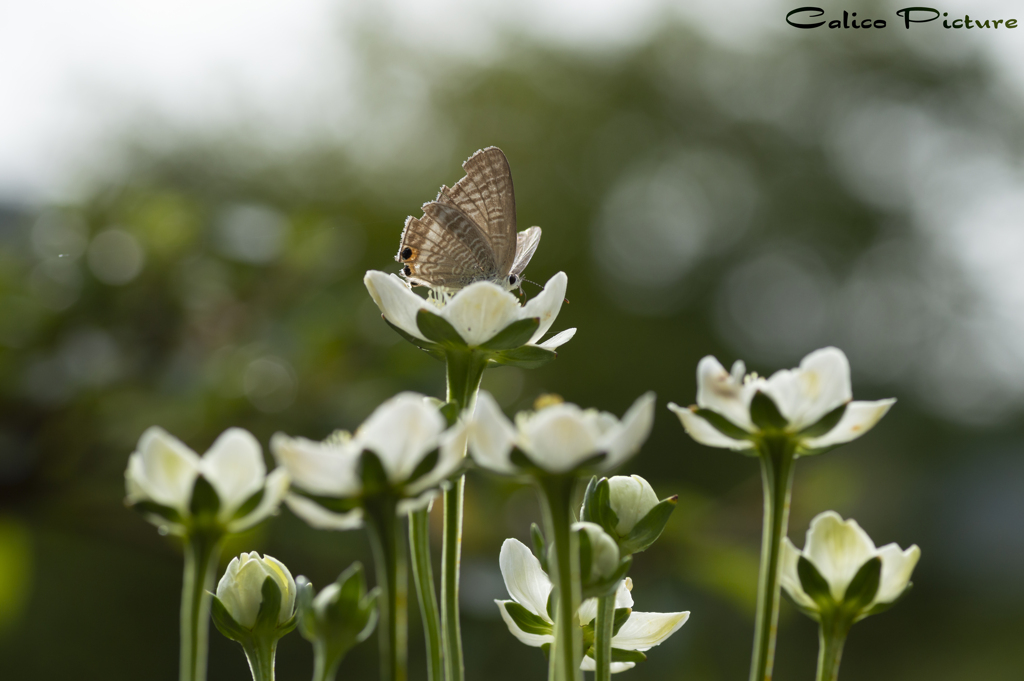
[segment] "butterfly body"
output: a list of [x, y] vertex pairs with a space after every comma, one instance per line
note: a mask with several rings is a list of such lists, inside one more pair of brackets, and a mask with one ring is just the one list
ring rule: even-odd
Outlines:
[[426, 286], [437, 292], [453, 292], [479, 281], [489, 281], [511, 290], [521, 286], [522, 273], [536, 249], [542, 233], [539, 226], [516, 232], [515, 198], [508, 161], [502, 151], [494, 146], [475, 152], [463, 165], [466, 175], [452, 187], [443, 186], [436, 199], [423, 205], [424, 215], [420, 218], [409, 217], [406, 222], [396, 260], [403, 264], [402, 274], [411, 284]]

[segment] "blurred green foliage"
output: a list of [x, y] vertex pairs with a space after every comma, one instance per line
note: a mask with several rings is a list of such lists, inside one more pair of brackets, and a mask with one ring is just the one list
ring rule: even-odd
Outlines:
[[[175, 679], [181, 551], [122, 506], [124, 465], [143, 429], [157, 423], [201, 452], [228, 426], [242, 426], [266, 443], [275, 430], [314, 438], [357, 425], [381, 400], [404, 388], [442, 396], [444, 367], [400, 340], [381, 320], [361, 281], [366, 268], [391, 270], [403, 220], [461, 176], [460, 162], [479, 147], [503, 148], [514, 172], [520, 228], [541, 224], [544, 240], [526, 275], [541, 283], [560, 269], [569, 273], [569, 299], [553, 329], [580, 328], [555, 362], [540, 370], [494, 369], [483, 383], [511, 413], [543, 391], [620, 414], [643, 391], [654, 388], [660, 400], [654, 434], [628, 470], [648, 477], [661, 497], [679, 492], [681, 502], [661, 542], [636, 559], [634, 599], [641, 610], [692, 610], [691, 622], [629, 675], [633, 678], [736, 679], [747, 673], [761, 511], [757, 464], [746, 456], [696, 446], [663, 405], [693, 401], [695, 363], [706, 353], [768, 373], [839, 337], [807, 346], [800, 338], [757, 355], [758, 316], [738, 320], [745, 332], [730, 335], [720, 291], [735, 264], [780, 248], [809, 255], [838, 278], [882, 240], [903, 239], [907, 264], [922, 243], [902, 205], [883, 208], [851, 189], [838, 170], [829, 145], [843, 112], [879, 92], [968, 129], [1021, 122], [1021, 112], [1000, 95], [994, 75], [973, 60], [940, 63], [894, 39], [798, 36], [784, 45], [736, 51], [708, 42], [685, 26], [668, 25], [641, 46], [578, 52], [508, 37], [498, 59], [481, 64], [412, 51], [398, 36], [375, 35], [362, 45], [368, 105], [386, 113], [404, 105], [407, 83], [415, 83], [422, 108], [404, 133], [411, 147], [373, 154], [371, 142], [318, 144], [282, 152], [238, 134], [162, 139], [159, 152], [132, 146], [130, 168], [115, 182], [101, 182], [82, 203], [33, 210], [12, 205], [0, 215], [0, 669], [4, 678]], [[968, 428], [932, 415], [900, 381], [864, 378], [854, 359], [855, 395], [862, 400], [896, 395], [901, 401], [873, 433], [840, 451], [798, 464], [790, 534], [799, 546], [810, 517], [828, 507], [853, 516], [880, 542], [918, 543], [924, 550], [913, 595], [890, 613], [854, 629], [844, 657], [844, 679], [1017, 679], [1024, 593], [1017, 580], [1024, 556], [1013, 514], [1022, 510], [1006, 480], [1020, 480], [1021, 427]], [[500, 543], [510, 535], [525, 540], [538, 513], [533, 493], [501, 480], [473, 474], [467, 490], [463, 591], [467, 668], [470, 677], [500, 680], [543, 675], [544, 659], [509, 635], [491, 600], [505, 596], [496, 564]], [[322, 588], [353, 560], [371, 561], [363, 534], [315, 532], [286, 512], [234, 541], [224, 559], [241, 550], [265, 550]], [[780, 678], [811, 677], [816, 655], [815, 628], [784, 604], [776, 671]], [[212, 634], [211, 679], [246, 679], [248, 672], [236, 646]], [[311, 666], [307, 643], [295, 635], [282, 641], [278, 668], [283, 679], [302, 678]], [[347, 677], [375, 678], [373, 639], [345, 659]], [[422, 639], [412, 612], [413, 678], [423, 678]]]

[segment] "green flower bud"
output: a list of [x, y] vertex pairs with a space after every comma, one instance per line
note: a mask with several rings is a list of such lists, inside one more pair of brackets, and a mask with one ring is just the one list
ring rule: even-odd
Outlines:
[[609, 489], [609, 503], [619, 521], [614, 528], [615, 532], [621, 537], [628, 536], [637, 524], [641, 520], [660, 502], [653, 489], [647, 481], [638, 475], [630, 476], [613, 476], [608, 479]]
[[296, 584], [290, 572], [284, 564], [268, 555], [261, 558], [256, 551], [233, 558], [217, 586], [216, 596], [237, 624], [246, 629], [254, 629], [263, 601], [262, 587], [267, 577], [271, 577], [281, 593], [280, 606], [276, 619], [277, 625], [285, 624], [294, 614], [296, 594]]

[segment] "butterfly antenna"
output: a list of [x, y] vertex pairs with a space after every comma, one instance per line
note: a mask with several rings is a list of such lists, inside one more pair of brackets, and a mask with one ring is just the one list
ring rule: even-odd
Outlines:
[[[526, 282], [534, 285], [543, 290], [543, 286], [531, 280], [525, 278], [521, 278], [521, 282]], [[565, 304], [569, 304], [570, 301], [566, 298], [564, 298]], [[521, 295], [523, 295], [521, 286], [519, 290]]]

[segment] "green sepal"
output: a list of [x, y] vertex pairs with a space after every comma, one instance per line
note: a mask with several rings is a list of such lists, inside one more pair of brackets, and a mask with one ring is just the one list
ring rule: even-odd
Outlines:
[[190, 504], [190, 511], [193, 518], [205, 515], [212, 516], [216, 516], [221, 504], [219, 497], [212, 485], [204, 476], [199, 475], [196, 480], [193, 489]]
[[216, 627], [226, 638], [236, 641], [241, 642], [252, 636], [252, 632], [242, 627], [231, 615], [224, 605], [216, 595], [212, 595], [211, 602], [211, 616]]
[[442, 348], [438, 345], [413, 336], [390, 322], [382, 316], [383, 319], [392, 329], [406, 340], [417, 347], [426, 352], [436, 359], [444, 361], [444, 353]]
[[300, 488], [292, 487], [290, 491], [313, 501], [327, 510], [336, 513], [346, 513], [360, 507], [359, 500], [355, 498], [341, 498], [322, 495], [315, 495], [305, 491]]
[[311, 583], [303, 574], [295, 578], [296, 586], [296, 607], [297, 623], [300, 634], [308, 641], [313, 642], [317, 641], [317, 624], [313, 607], [314, 589]]
[[540, 646], [540, 648], [546, 659], [550, 659], [550, 650], [553, 644], [549, 643], [545, 643]]
[[880, 557], [876, 556], [863, 564], [849, 584], [843, 598], [843, 607], [853, 612], [857, 613], [866, 608], [874, 599], [879, 588], [882, 562]]
[[417, 311], [416, 320], [417, 326], [422, 334], [427, 338], [443, 348], [466, 349], [467, 345], [455, 328], [444, 318], [425, 309]]
[[185, 521], [177, 510], [171, 507], [161, 505], [151, 501], [141, 500], [129, 504], [129, 507], [138, 512], [148, 519], [152, 521], [151, 517], [159, 518], [173, 524], [184, 524]]
[[619, 542], [620, 552], [624, 554], [632, 554], [644, 551], [660, 537], [671, 515], [675, 509], [678, 501], [678, 496], [674, 495], [661, 501], [655, 506], [637, 523], [629, 534]]
[[439, 449], [435, 449], [426, 455], [415, 468], [405, 484], [410, 484], [432, 471], [436, 466], [439, 460], [440, 453]]
[[645, 661], [647, 659], [645, 654], [639, 651], [631, 650], [625, 650], [616, 648], [612, 648], [611, 653], [611, 662], [631, 662], [635, 664]]
[[797, 573], [804, 591], [818, 606], [821, 611], [829, 611], [836, 606], [828, 583], [811, 561], [800, 555], [797, 565]]
[[845, 403], [828, 413], [815, 423], [805, 428], [798, 433], [800, 437], [810, 438], [823, 436], [835, 428], [845, 413], [848, 403]]
[[261, 488], [244, 502], [233, 515], [231, 519], [239, 519], [249, 514], [257, 507], [264, 497], [265, 492], [265, 488]]
[[533, 553], [540, 563], [543, 570], [547, 573], [548, 569], [547, 553], [546, 546], [543, 534], [540, 528], [536, 523], [531, 523], [531, 540], [533, 547]]
[[592, 547], [588, 533], [581, 529], [576, 532], [578, 536], [578, 543], [580, 578], [585, 591], [587, 584], [592, 581], [592, 573], [593, 569], [592, 560]]
[[513, 601], [505, 601], [504, 604], [506, 611], [515, 623], [517, 627], [524, 632], [537, 635], [550, 635], [554, 632], [551, 624], [539, 616], [534, 614], [520, 604]]
[[613, 625], [613, 636], [617, 635], [619, 631], [629, 618], [632, 612], [632, 608], [618, 608], [614, 610]]
[[280, 588], [272, 577], [268, 575], [264, 580], [261, 589], [262, 599], [253, 630], [255, 632], [273, 631], [277, 629], [283, 596]]
[[389, 490], [390, 486], [386, 470], [381, 460], [375, 453], [367, 449], [361, 453], [358, 468], [364, 496], [373, 496]]
[[610, 505], [610, 484], [607, 478], [598, 479], [595, 475], [588, 484], [584, 497], [581, 519], [599, 525], [607, 533], [614, 538], [618, 536], [615, 529], [619, 521], [618, 517]]
[[557, 356], [555, 352], [535, 345], [526, 345], [515, 348], [491, 353], [491, 360], [498, 364], [531, 369], [540, 367], [553, 360]]
[[446, 402], [438, 408], [443, 417], [444, 415], [448, 427], [452, 427], [457, 421], [460, 414], [458, 404], [455, 402]]
[[904, 599], [911, 590], [913, 586], [913, 582], [909, 582], [905, 588], [896, 598], [889, 602], [881, 603], [877, 603], [869, 610], [860, 613], [855, 617], [854, 621], [858, 621], [868, 616], [878, 614], [884, 612], [900, 601]]
[[484, 350], [493, 351], [501, 351], [513, 349], [527, 344], [539, 326], [540, 318], [525, 318], [512, 323], [507, 326], [490, 339], [477, 346]]
[[736, 425], [726, 418], [716, 412], [709, 409], [700, 408], [694, 409], [690, 408], [692, 412], [706, 421], [722, 434], [733, 439], [744, 440], [748, 440], [752, 438], [752, 434], [740, 427]]
[[753, 423], [762, 430], [782, 430], [787, 427], [788, 421], [784, 418], [776, 405], [772, 399], [761, 391], [757, 391], [751, 401], [750, 408], [750, 415]]

